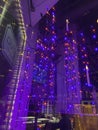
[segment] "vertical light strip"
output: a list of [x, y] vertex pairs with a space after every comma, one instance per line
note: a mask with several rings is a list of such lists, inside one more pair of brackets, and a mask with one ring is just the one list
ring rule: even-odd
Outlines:
[[0, 6], [1, 9], [2, 7], [2, 13], [0, 15], [0, 25], [1, 25], [4, 17], [7, 11], [7, 10], [11, 3], [11, 0], [9, 3], [5, 1], [5, 3], [4, 7]]
[[19, 52], [18, 58], [19, 58], [17, 62], [18, 65], [15, 67], [19, 68], [17, 71], [19, 70], [18, 75], [16, 75], [17, 77], [17, 83], [14, 84], [16, 87], [13, 100], [12, 104], [12, 108], [10, 114], [8, 128], [8, 130], [10, 130], [12, 126], [11, 127], [12, 124], [11, 123], [13, 119], [12, 119], [14, 108], [16, 102], [15, 102], [17, 97], [17, 93], [18, 89], [19, 81], [21, 73], [24, 56], [25, 51], [24, 53], [24, 51], [26, 46], [26, 38], [27, 40], [26, 31], [25, 30], [23, 17], [21, 8], [20, 0], [16, 0], [17, 4], [18, 2], [19, 10], [21, 10], [20, 12], [20, 16], [23, 23], [22, 24], [22, 29], [20, 24], [21, 37], [22, 41], [20, 44], [21, 46], [22, 44], [21, 49], [22, 49], [24, 50], [20, 50], [23, 52]]
[[[79, 83], [78, 70], [78, 59], [77, 44], [76, 40], [74, 38], [74, 34], [72, 30], [71, 32], [68, 28], [68, 27], [67, 25], [67, 29], [65, 33], [64, 42], [65, 42], [64, 45], [64, 58], [65, 56], [64, 60], [65, 76], [65, 86], [64, 84], [65, 90], [65, 110], [64, 110], [65, 112], [70, 114], [74, 114], [74, 113], [76, 110], [76, 105], [77, 107], [80, 103], [80, 87]], [[80, 108], [78, 108], [77, 112], [80, 112]]]

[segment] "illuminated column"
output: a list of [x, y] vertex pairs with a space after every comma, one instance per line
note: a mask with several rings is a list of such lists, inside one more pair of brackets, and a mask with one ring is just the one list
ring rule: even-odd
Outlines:
[[[65, 60], [64, 64], [65, 70], [65, 92], [66, 90], [65, 94], [66, 100], [65, 106], [66, 108], [66, 112], [70, 113], [79, 112], [80, 112], [80, 108], [75, 108], [77, 107], [76, 106], [80, 105], [80, 99], [81, 101], [80, 94], [80, 86], [79, 79], [78, 70], [79, 72], [78, 67], [78, 57], [77, 46], [77, 42], [73, 39], [66, 42], [65, 40]], [[75, 110], [77, 109], [77, 111]]]
[[[58, 73], [57, 81], [58, 79], [57, 84], [57, 108], [58, 112], [62, 112], [71, 114], [74, 113], [80, 113], [80, 106], [81, 96], [80, 85], [79, 76], [78, 59], [78, 54], [77, 43], [75, 39], [76, 37], [74, 33], [68, 29], [68, 24], [67, 26], [67, 31], [66, 29], [64, 40], [64, 44], [62, 46], [62, 59], [59, 64], [58, 62], [57, 68], [58, 69], [57, 73]], [[74, 32], [76, 32], [75, 29]]]
[[87, 39], [83, 32], [82, 31], [79, 35], [79, 40], [78, 38], [79, 44], [78, 43], [79, 53], [79, 66], [80, 70], [79, 68], [80, 72], [80, 76], [81, 84], [82, 100], [85, 101], [89, 101], [93, 102], [92, 99], [93, 101], [93, 97], [91, 92], [92, 92], [93, 87], [90, 82], [90, 80], [89, 67], [87, 67], [91, 65], [90, 64], [88, 56], [89, 55], [88, 52], [87, 43]]
[[[55, 57], [55, 51], [56, 41], [55, 24], [56, 21], [55, 16], [55, 10], [53, 7], [49, 12], [48, 10], [45, 16], [44, 21], [46, 21], [43, 26], [45, 26], [38, 31], [42, 32], [36, 42], [36, 45], [35, 62], [33, 66], [34, 70], [33, 69], [32, 80], [33, 80], [32, 85], [32, 99], [33, 101], [36, 100], [36, 103], [37, 109], [42, 112], [41, 108], [43, 108], [46, 106], [44, 105], [49, 103], [49, 105], [52, 104], [54, 105], [55, 99], [55, 83], [56, 77], [55, 79], [56, 72], [54, 59]], [[39, 26], [42, 26], [42, 24], [40, 25], [41, 22], [43, 22], [43, 18], [42, 20], [39, 24]], [[49, 106], [48, 113], [49, 115], [50, 111], [50, 108]], [[38, 110], [33, 110], [36, 112]]]

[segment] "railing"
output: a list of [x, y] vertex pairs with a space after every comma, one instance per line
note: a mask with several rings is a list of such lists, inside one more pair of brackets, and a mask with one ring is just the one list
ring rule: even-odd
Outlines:
[[98, 130], [98, 115], [94, 115], [90, 114], [86, 115], [88, 114], [83, 114], [79, 115], [75, 115], [75, 125], [74, 130]]

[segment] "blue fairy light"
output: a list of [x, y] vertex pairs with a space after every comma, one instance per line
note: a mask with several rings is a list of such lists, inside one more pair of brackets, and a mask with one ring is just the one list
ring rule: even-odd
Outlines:
[[98, 51], [98, 48], [96, 46], [95, 51]]
[[96, 35], [95, 34], [91, 37], [94, 39], [96, 39]]

